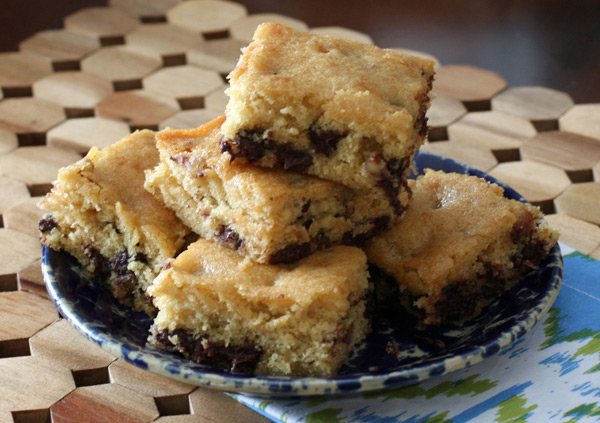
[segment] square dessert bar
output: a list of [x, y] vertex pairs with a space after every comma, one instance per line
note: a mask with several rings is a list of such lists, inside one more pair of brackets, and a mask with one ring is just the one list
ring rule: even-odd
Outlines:
[[250, 257], [253, 261], [272, 264], [292, 262], [313, 252], [337, 244], [359, 245], [379, 231], [388, 227], [395, 213], [385, 197], [376, 193], [356, 191], [342, 185], [307, 175], [276, 169], [269, 169], [238, 161], [231, 162], [229, 154], [221, 154], [219, 145], [222, 116], [198, 128], [190, 130], [166, 130], [157, 134], [157, 145], [160, 152], [160, 165], [147, 173], [146, 187], [176, 213], [182, 221], [203, 238], [215, 240]]
[[118, 142], [100, 151], [94, 147], [86, 157], [74, 164], [60, 170], [52, 191], [41, 201], [40, 206], [49, 211], [38, 223], [43, 243], [56, 250], [63, 250], [74, 256], [81, 264], [88, 277], [96, 279], [103, 283], [117, 299], [137, 310], [152, 314], [156, 312], [145, 294], [146, 289], [161, 269], [167, 259], [173, 257], [184, 244], [184, 237], [190, 232], [172, 212], [143, 188], [146, 169], [154, 167], [158, 163], [159, 157], [155, 144], [154, 132], [146, 130], [132, 134]]
[[399, 286], [401, 298], [424, 316], [425, 324], [460, 324], [478, 315], [484, 308], [513, 286], [530, 271], [537, 269], [557, 241], [559, 235], [544, 221], [538, 208], [503, 196], [503, 188], [474, 176], [427, 170], [425, 175], [409, 183], [413, 191], [411, 204], [403, 219], [389, 231], [373, 239], [366, 251], [369, 260], [392, 277]]
[[356, 344], [364, 338], [370, 327], [365, 312], [369, 286], [365, 253], [356, 247], [340, 246], [318, 252], [291, 265], [271, 265], [255, 263], [231, 250], [211, 241], [199, 239], [175, 259], [168, 262], [148, 291], [159, 311], [152, 326], [149, 342], [167, 351], [178, 352], [198, 363], [237, 371], [276, 375], [317, 376], [332, 376], [346, 360]]
[[355, 189], [376, 189], [386, 194], [399, 215], [403, 212], [410, 193], [406, 192], [405, 180], [412, 157], [423, 142], [427, 132], [426, 112], [430, 103], [430, 92], [434, 74], [433, 61], [348, 40], [296, 30], [281, 24], [265, 23], [257, 28], [253, 41], [244, 51], [236, 67], [229, 76], [230, 86], [223, 133], [222, 149], [229, 152], [234, 159], [241, 158], [261, 166], [274, 167], [309, 173], [328, 180], [336, 181]]

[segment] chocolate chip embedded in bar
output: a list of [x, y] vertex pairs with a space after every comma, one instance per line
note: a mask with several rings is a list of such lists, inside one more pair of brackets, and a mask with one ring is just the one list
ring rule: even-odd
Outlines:
[[281, 24], [267, 23], [259, 26], [251, 43], [230, 75], [229, 101], [225, 113], [227, 118], [223, 126], [222, 152], [231, 154], [232, 160], [244, 160], [265, 167], [276, 167], [310, 174], [357, 189], [379, 190], [387, 195], [397, 214], [402, 214], [410, 195], [404, 182], [411, 159], [427, 135], [427, 116], [434, 73], [432, 61], [347, 40], [296, 30]]
[[154, 132], [146, 130], [136, 132], [101, 150], [94, 148], [81, 160], [59, 171], [57, 181], [49, 194], [41, 201], [40, 206], [49, 212], [38, 222], [42, 242], [53, 249], [66, 251], [78, 260], [86, 276], [95, 279], [102, 284], [121, 302], [135, 309], [153, 315], [156, 311], [145, 295], [146, 288], [158, 273], [167, 259], [174, 256], [185, 243], [185, 238], [189, 231], [171, 211], [144, 189], [144, 171], [154, 167], [159, 161]]
[[[341, 184], [288, 170], [260, 167], [221, 152], [223, 148], [220, 128], [225, 118], [221, 117], [193, 130], [167, 130], [157, 134], [160, 164], [148, 174], [145, 186], [179, 216], [192, 230], [206, 239], [211, 239], [257, 262], [274, 264], [294, 262], [316, 251], [335, 245], [362, 243], [391, 224], [398, 205], [390, 201], [383, 190], [353, 190]], [[281, 166], [292, 169], [303, 164], [302, 155], [286, 155], [287, 165]], [[252, 136], [241, 144], [248, 153], [256, 156], [262, 150], [254, 147]], [[275, 146], [281, 151], [289, 147]]]
[[251, 262], [233, 251], [211, 241], [199, 239], [161, 271], [148, 291], [159, 311], [152, 325], [149, 343], [167, 351], [179, 353], [199, 363], [236, 371], [289, 376], [330, 376], [336, 373], [355, 347], [366, 335], [369, 329], [369, 321], [365, 315], [367, 301], [370, 293], [365, 253], [356, 247], [340, 246], [317, 252], [292, 264], [280, 265], [262, 264]]
[[425, 175], [408, 182], [413, 190], [413, 198], [405, 216], [388, 231], [373, 238], [366, 249], [370, 262], [387, 272], [398, 286], [399, 302], [408, 303], [422, 315], [426, 324], [461, 324], [477, 316], [488, 305], [513, 286], [529, 272], [538, 268], [558, 239], [558, 235], [543, 219], [539, 209], [528, 204], [504, 197], [502, 188], [475, 176], [426, 170]]

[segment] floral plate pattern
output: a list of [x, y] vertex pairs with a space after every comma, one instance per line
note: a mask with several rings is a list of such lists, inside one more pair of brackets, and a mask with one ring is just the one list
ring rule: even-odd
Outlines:
[[[81, 333], [111, 354], [143, 369], [184, 382], [209, 388], [265, 396], [347, 395], [394, 388], [422, 381], [474, 365], [508, 347], [533, 327], [550, 308], [557, 296], [562, 282], [562, 256], [557, 244], [538, 272], [533, 273], [494, 303], [479, 317], [465, 326], [457, 327], [427, 328], [412, 316], [399, 312], [376, 308], [372, 332], [357, 348], [336, 377], [325, 378], [260, 376], [251, 374], [237, 373], [194, 363], [179, 356], [161, 351], [145, 343], [152, 320], [147, 315], [131, 311], [117, 302], [107, 291], [95, 282], [82, 276], [80, 266], [70, 255], [44, 247], [42, 269], [48, 292], [62, 315]], [[455, 161], [420, 151], [415, 158], [417, 173], [422, 173], [425, 168], [475, 175], [496, 183], [490, 176]], [[525, 201], [517, 192], [499, 183], [504, 189], [507, 197]]]

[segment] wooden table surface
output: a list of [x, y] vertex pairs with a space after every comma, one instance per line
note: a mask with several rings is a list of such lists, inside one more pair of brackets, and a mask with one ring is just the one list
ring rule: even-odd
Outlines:
[[59, 168], [77, 160], [94, 145], [104, 147], [137, 128], [194, 127], [222, 113], [226, 102], [224, 76], [234, 66], [241, 46], [246, 44], [259, 20], [281, 20], [298, 27], [339, 34], [384, 46], [420, 51], [439, 60], [434, 90], [437, 96], [430, 112], [430, 141], [423, 149], [465, 162], [511, 185], [547, 213], [549, 222], [561, 231], [561, 241], [600, 260], [600, 36], [598, 11], [585, 2], [532, 1], [526, 2], [429, 2], [425, 5], [383, 1], [254, 1], [228, 2], [164, 0], [123, 0], [74, 2], [55, 0], [50, 8], [40, 1], [3, 0], [0, 14], [0, 82], [0, 422], [138, 421], [183, 422], [263, 422], [267, 420], [222, 393], [173, 382], [133, 367], [107, 354], [75, 332], [59, 315], [46, 294], [40, 270], [40, 247], [35, 223], [41, 215], [36, 202], [49, 190]]

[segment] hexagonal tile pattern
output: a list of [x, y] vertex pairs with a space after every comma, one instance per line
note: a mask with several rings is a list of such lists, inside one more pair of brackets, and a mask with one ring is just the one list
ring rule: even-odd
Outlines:
[[112, 83], [115, 90], [126, 90], [140, 88], [142, 78], [159, 68], [163, 62], [157, 55], [156, 57], [139, 52], [132, 46], [112, 46], [100, 49], [84, 59], [81, 63], [82, 70], [106, 79]]
[[569, 178], [563, 170], [541, 163], [529, 161], [517, 161], [513, 162], [501, 163], [489, 172], [490, 175], [513, 188], [533, 204], [540, 207], [544, 213], [552, 213], [553, 209], [552, 200], [559, 196], [566, 189], [571, 185]]
[[109, 366], [109, 371], [111, 382], [122, 385], [143, 395], [157, 398], [190, 394], [195, 388], [195, 386], [164, 377], [144, 370], [127, 363], [122, 360], [117, 360]]
[[559, 120], [559, 125], [561, 130], [567, 131], [590, 137], [597, 139], [600, 139], [600, 103], [595, 104], [584, 104], [576, 105], [569, 109]]
[[122, 11], [115, 8], [105, 7], [93, 7], [80, 10], [64, 18], [64, 27], [73, 32], [79, 33], [96, 38], [103, 45], [110, 45], [123, 43], [124, 35], [140, 25], [140, 21]]
[[18, 139], [16, 135], [12, 131], [0, 128], [0, 155], [4, 154], [18, 147]]
[[427, 113], [429, 129], [428, 139], [434, 141], [448, 139], [447, 126], [454, 122], [468, 112], [462, 103], [462, 102], [455, 98], [442, 95], [437, 95], [431, 103], [430, 108]]
[[218, 73], [214, 71], [202, 69], [188, 65], [183, 66], [171, 67], [162, 69], [143, 79], [143, 87], [149, 92], [154, 92], [164, 96], [173, 98], [178, 102], [181, 109], [187, 109], [202, 108], [204, 105], [204, 97], [211, 92], [217, 89], [223, 85], [223, 81]]
[[524, 141], [521, 147], [521, 155], [524, 160], [532, 160], [542, 162], [565, 170], [573, 182], [584, 182], [593, 180], [592, 169], [596, 164], [600, 162], [600, 141], [596, 139], [587, 137], [580, 135], [562, 131], [541, 132], [534, 137]]
[[159, 22], [165, 19], [166, 12], [180, 2], [182, 0], [154, 0], [150, 2], [146, 0], [110, 0], [109, 5], [122, 11], [130, 15], [138, 18], [143, 22]]
[[111, 383], [77, 388], [50, 408], [53, 423], [71, 423], [75, 421], [92, 421], [96, 423], [127, 423], [150, 422], [158, 418], [159, 414], [152, 397], [143, 396], [120, 385]]
[[[73, 371], [102, 368], [109, 366], [116, 359], [103, 350], [97, 345], [80, 334], [64, 319], [60, 319], [32, 336], [29, 341], [30, 345], [31, 355], [45, 357]], [[57, 338], [62, 341], [56, 342]]]
[[166, 97], [143, 90], [130, 91], [115, 93], [104, 100], [96, 107], [96, 114], [99, 116], [124, 122], [128, 124], [131, 130], [146, 128], [156, 130], [160, 122], [173, 115], [180, 110], [178, 102], [172, 98]]
[[232, 38], [246, 43], [247, 44], [251, 42], [256, 28], [261, 24], [267, 22], [281, 23], [296, 29], [305, 31], [308, 30], [308, 26], [305, 22], [289, 17], [278, 14], [270, 13], [262, 13], [260, 14], [253, 14], [241, 18], [232, 23], [229, 30]]
[[9, 290], [13, 287], [17, 286], [17, 273], [33, 262], [41, 257], [41, 246], [38, 238], [6, 228], [0, 228], [0, 250], [2, 253], [0, 256], [0, 290]]
[[544, 131], [558, 129], [558, 118], [570, 108], [574, 103], [570, 96], [560, 91], [544, 87], [532, 86], [524, 87], [511, 87], [494, 97], [491, 102], [492, 110], [515, 115], [525, 118], [531, 121], [538, 131]]
[[55, 73], [37, 81], [33, 85], [33, 96], [57, 103], [63, 107], [68, 118], [87, 116], [93, 116], [93, 109], [101, 100], [109, 95], [114, 91], [112, 85], [108, 80], [92, 74], [76, 71], [64, 71], [66, 72]]
[[79, 64], [81, 59], [100, 47], [100, 43], [96, 38], [82, 34], [62, 29], [43, 31], [35, 34], [20, 43], [19, 47], [21, 51], [31, 52], [47, 58], [51, 63], [54, 71], [74, 70], [78, 70], [80, 66]]
[[600, 246], [600, 227], [598, 226], [570, 216], [565, 214], [550, 214], [545, 216], [545, 218], [551, 226], [559, 231], [560, 235], [560, 241], [584, 254], [589, 254]]
[[519, 148], [523, 141], [536, 135], [537, 132], [531, 123], [526, 119], [515, 116], [493, 111], [471, 112], [447, 127], [447, 131], [449, 140], [458, 140], [482, 147], [488, 148], [496, 157], [500, 161], [519, 160]]
[[224, 39], [210, 40], [195, 48], [187, 52], [186, 57], [189, 64], [203, 68], [214, 70], [220, 73], [223, 77], [229, 74], [234, 69], [241, 54], [241, 50], [246, 44], [240, 41], [228, 38]]
[[47, 144], [54, 147], [74, 150], [82, 154], [87, 154], [90, 148], [95, 146], [101, 149], [110, 145], [124, 137], [130, 132], [129, 125], [123, 122], [99, 117], [90, 117], [86, 118], [70, 119], [51, 129], [47, 134]]
[[[44, 210], [38, 207], [38, 202], [44, 197], [29, 197], [29, 193], [27, 192], [27, 197], [23, 196], [24, 200], [17, 203], [3, 212], [3, 219], [4, 227], [10, 229], [27, 234], [38, 239], [39, 236], [38, 225], [37, 223], [44, 213]], [[26, 192], [27, 190], [25, 186], [23, 185], [21, 189], [24, 188]]]
[[177, 129], [188, 129], [197, 127], [214, 119], [222, 114], [222, 112], [218, 112], [210, 109], [195, 109], [191, 110], [187, 110], [179, 112], [167, 119], [161, 122], [159, 126], [161, 130], [166, 128]]
[[44, 298], [50, 299], [49, 295], [46, 289], [41, 269], [41, 257], [24, 268], [17, 273], [17, 286], [19, 291], [28, 292], [32, 293]]
[[43, 144], [45, 141], [45, 134], [49, 129], [65, 120], [66, 115], [62, 107], [52, 102], [37, 98], [11, 98], [0, 101], [0, 127], [17, 135], [19, 144], [22, 145], [30, 145]]
[[469, 143], [450, 140], [452, 141], [438, 141], [425, 143], [420, 149], [434, 154], [450, 158], [457, 161], [468, 165], [474, 168], [487, 172], [499, 163], [493, 153], [487, 148], [475, 146]]
[[126, 44], [133, 47], [137, 50], [146, 52], [151, 55], [161, 57], [163, 64], [167, 66], [182, 65], [186, 63], [186, 52], [201, 47], [204, 43], [203, 38], [198, 34], [180, 27], [166, 23], [154, 23], [140, 26], [125, 37]]
[[81, 155], [75, 152], [61, 149], [49, 146], [31, 146], [18, 148], [5, 155], [0, 157], [0, 172], [5, 175], [9, 176], [24, 182], [28, 186], [29, 190], [32, 195], [42, 195], [49, 191], [52, 183], [56, 178], [59, 169], [73, 163], [81, 158]]
[[30, 195], [28, 190], [26, 184], [13, 178], [5, 176], [0, 176], [0, 215], [2, 215], [4, 220], [5, 227], [6, 225], [5, 215], [6, 211], [29, 199]]
[[446, 95], [461, 100], [470, 111], [486, 110], [490, 108], [491, 100], [494, 96], [507, 87], [507, 83], [502, 76], [494, 72], [469, 66], [459, 65], [445, 65], [438, 68], [436, 72], [435, 80], [433, 86], [433, 91], [438, 94]]
[[167, 12], [167, 21], [173, 24], [190, 30], [203, 35], [207, 38], [219, 37], [224, 38], [228, 33], [228, 28], [237, 20], [247, 15], [246, 9], [243, 5], [233, 2], [225, 0], [190, 0], [178, 4]]
[[323, 26], [319, 27], [314, 27], [309, 30], [316, 34], [324, 35], [328, 35], [346, 39], [353, 41], [361, 42], [367, 44], [373, 44], [372, 38], [367, 34], [354, 30], [347, 28], [335, 26]]
[[224, 89], [220, 89], [216, 90], [210, 94], [205, 98], [205, 108], [211, 110], [216, 111], [221, 114], [223, 114], [225, 110], [227, 104], [229, 100], [228, 96], [225, 93], [227, 86], [225, 86]]
[[0, 397], [0, 409], [13, 411], [22, 410], [34, 410], [47, 409], [74, 389], [75, 385], [69, 370], [43, 357], [26, 356], [0, 359]]
[[574, 183], [566, 189], [563, 193], [554, 200], [557, 213], [562, 213], [600, 226], [600, 209], [598, 206], [598, 198], [600, 198], [600, 182]]
[[50, 301], [25, 292], [13, 291], [15, 292], [1, 292], [0, 295], [0, 333], [0, 340], [4, 341], [31, 337], [39, 331], [53, 322], [58, 319], [58, 314], [54, 304]]
[[4, 97], [15, 96], [26, 96], [31, 94], [31, 87], [34, 82], [43, 77], [52, 73], [52, 66], [49, 60], [38, 55], [22, 52], [17, 53], [0, 53], [0, 87], [3, 91]]

